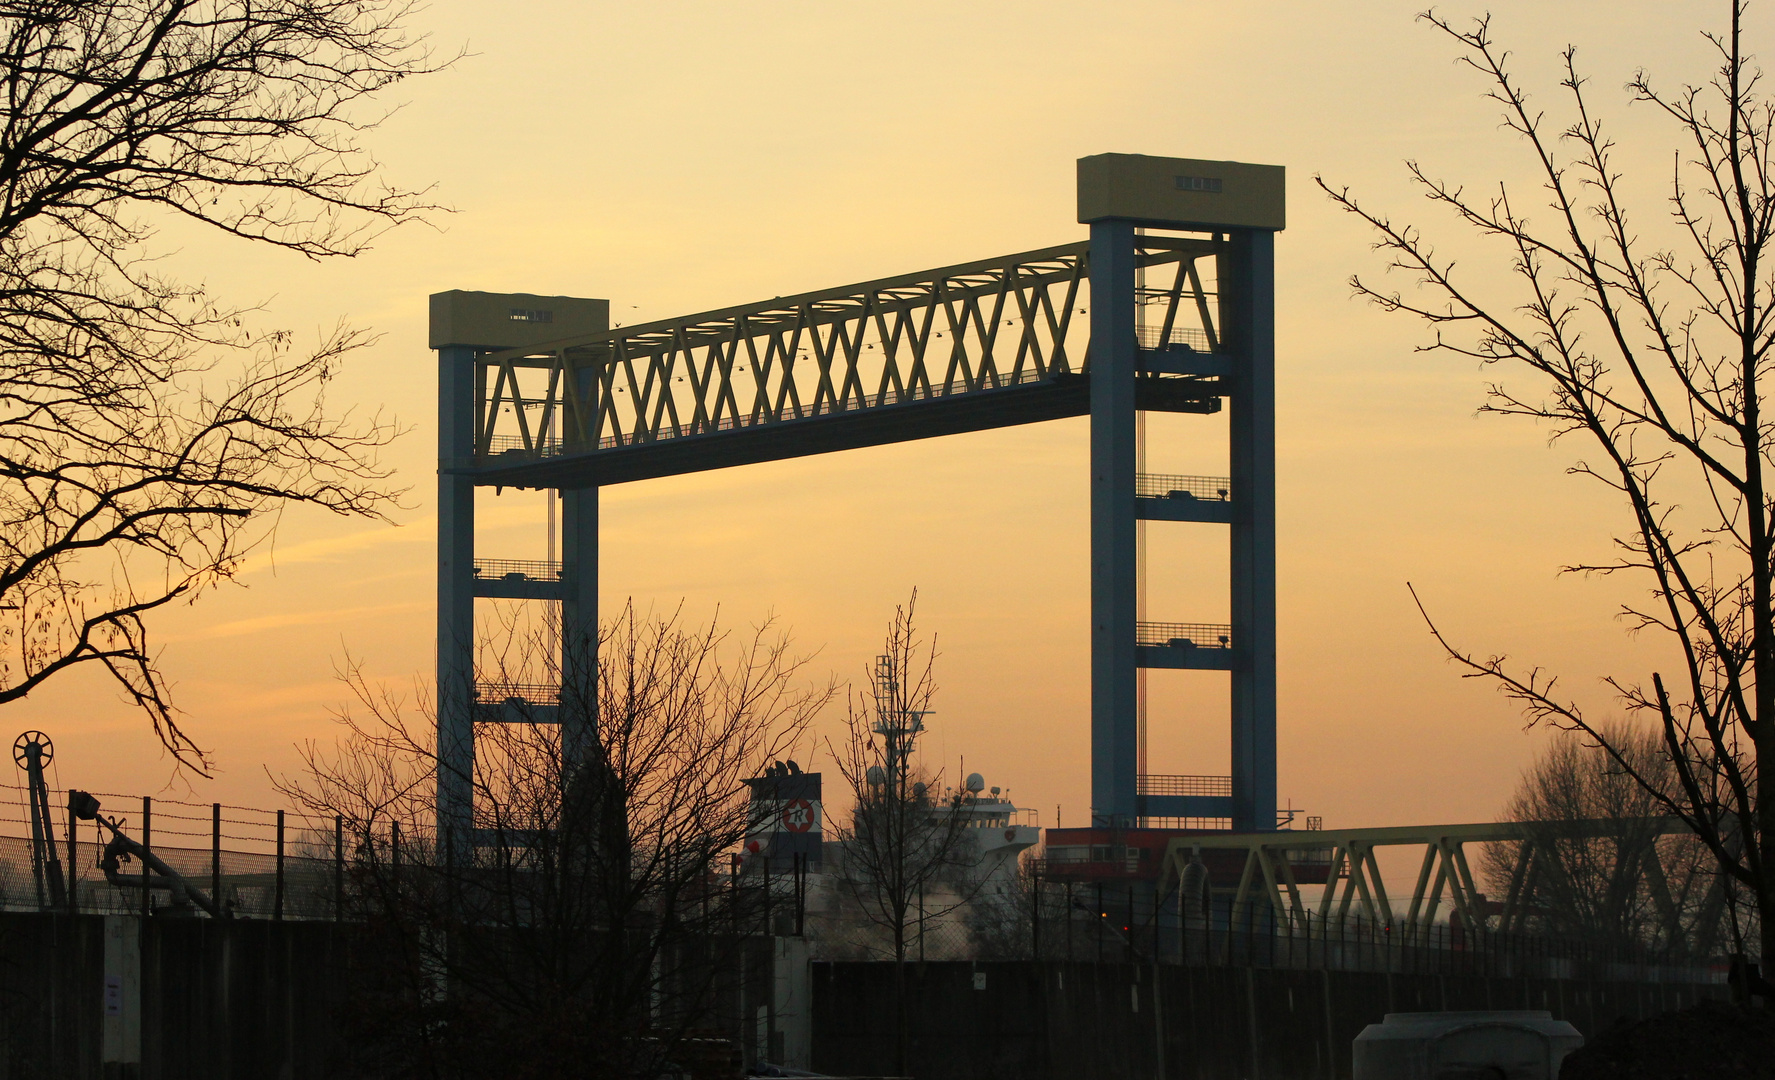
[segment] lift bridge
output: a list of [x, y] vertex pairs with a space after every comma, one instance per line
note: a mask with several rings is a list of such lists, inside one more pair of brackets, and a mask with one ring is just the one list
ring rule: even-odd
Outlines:
[[[1078, 217], [1089, 239], [996, 258], [631, 326], [610, 327], [608, 300], [452, 291], [432, 296], [430, 341], [439, 358], [438, 814], [444, 828], [469, 826], [476, 723], [558, 721], [568, 755], [589, 746], [598, 594], [598, 490], [605, 485], [1083, 415], [1090, 416], [1092, 817], [1096, 827], [1125, 828], [1157, 820], [1216, 819], [1243, 833], [1277, 828], [1274, 465], [1274, 233], [1285, 226], [1282, 167], [1108, 153], [1078, 161]], [[1207, 776], [1140, 775], [1139, 671], [1145, 667], [1227, 671], [1230, 676], [1231, 771]], [[1136, 533], [1142, 520], [1226, 527], [1230, 549], [1230, 623], [1142, 621]], [[474, 598], [538, 599], [560, 603], [561, 685], [504, 685], [476, 680]], [[489, 486], [559, 491], [563, 543], [559, 563], [478, 558], [475, 545], [474, 488]], [[1211, 414], [1229, 412], [1229, 476], [1137, 471], [1138, 413]]]

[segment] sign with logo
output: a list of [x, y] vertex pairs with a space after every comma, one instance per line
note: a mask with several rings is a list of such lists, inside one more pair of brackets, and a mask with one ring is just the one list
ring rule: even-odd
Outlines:
[[782, 825], [788, 831], [796, 833], [808, 833], [817, 822], [817, 813], [812, 802], [803, 797], [786, 801], [781, 814]]

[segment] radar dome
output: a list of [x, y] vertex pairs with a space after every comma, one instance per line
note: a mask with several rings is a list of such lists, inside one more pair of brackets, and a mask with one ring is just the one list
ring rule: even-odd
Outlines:
[[872, 765], [867, 770], [865, 776], [867, 783], [873, 786], [882, 786], [886, 780], [886, 774], [882, 767], [878, 765]]
[[985, 784], [983, 776], [980, 773], [976, 772], [968, 775], [965, 782], [965, 786], [968, 791], [977, 794], [984, 790]]

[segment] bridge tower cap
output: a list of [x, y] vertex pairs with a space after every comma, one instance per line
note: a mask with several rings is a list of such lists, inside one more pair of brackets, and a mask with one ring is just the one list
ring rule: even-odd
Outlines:
[[451, 290], [430, 295], [429, 349], [464, 346], [486, 349], [520, 348], [607, 330], [609, 325], [609, 300], [530, 294]]
[[1108, 220], [1126, 220], [1141, 225], [1164, 228], [1237, 228], [1275, 230], [1285, 229], [1285, 170], [1283, 166], [1108, 153], [1078, 159], [1078, 221], [1086, 224]]

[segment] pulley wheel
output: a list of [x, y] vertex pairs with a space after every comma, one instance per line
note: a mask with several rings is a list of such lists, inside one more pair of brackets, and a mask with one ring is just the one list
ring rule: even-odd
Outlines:
[[49, 737], [40, 731], [32, 730], [22, 734], [14, 741], [14, 762], [21, 768], [26, 768], [29, 763], [29, 750], [33, 743], [39, 747], [40, 763], [45, 766], [53, 760], [53, 745]]

